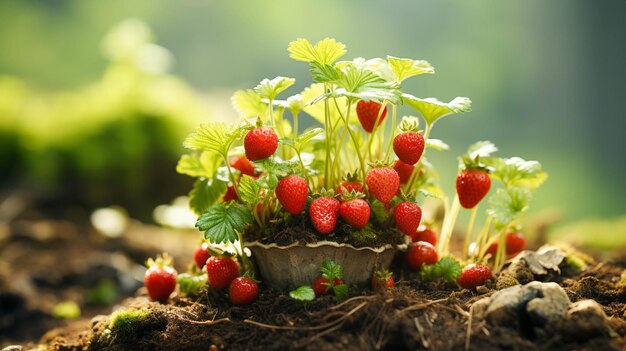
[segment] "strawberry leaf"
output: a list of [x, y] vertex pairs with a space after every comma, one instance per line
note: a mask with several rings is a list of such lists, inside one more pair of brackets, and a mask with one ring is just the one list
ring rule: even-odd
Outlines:
[[235, 92], [231, 98], [231, 103], [235, 109], [241, 116], [246, 117], [254, 117], [264, 115], [267, 109], [266, 105], [262, 103], [261, 96], [253, 90], [249, 89], [247, 90], [239, 90]]
[[341, 96], [369, 101], [372, 100], [379, 102], [388, 101], [395, 104], [399, 102], [401, 93], [399, 84], [395, 82], [388, 82], [367, 67], [366, 62], [363, 58], [358, 58], [352, 61], [347, 61], [339, 62], [336, 66], [340, 69], [343, 74], [336, 84], [339, 88], [334, 91], [330, 96]]
[[503, 229], [520, 217], [523, 212], [527, 209], [531, 198], [531, 193], [528, 189], [517, 187], [512, 187], [507, 189], [498, 189], [496, 193], [490, 197], [488, 202], [490, 207], [487, 211], [488, 214], [494, 218], [494, 226], [498, 229]]
[[278, 76], [273, 79], [265, 79], [260, 82], [253, 90], [263, 99], [267, 99], [272, 100], [280, 93], [295, 83], [295, 79], [281, 76]]
[[286, 100], [287, 104], [287, 109], [293, 114], [291, 115], [296, 115], [301, 111], [304, 109], [304, 101], [300, 93], [295, 95], [291, 96]]
[[225, 123], [217, 122], [218, 123], [201, 124], [194, 132], [188, 136], [184, 142], [185, 147], [195, 150], [210, 151], [218, 153], [226, 158], [231, 145], [234, 141], [242, 138], [244, 134], [250, 127], [248, 123], [243, 123], [238, 126], [232, 127], [228, 127]]
[[345, 284], [340, 284], [332, 287], [332, 289], [336, 297], [339, 301], [346, 300], [348, 297], [348, 286]]
[[467, 154], [472, 161], [478, 157], [484, 158], [489, 156], [493, 153], [498, 151], [498, 148], [494, 144], [489, 141], [480, 141], [471, 145], [468, 149]]
[[301, 286], [296, 289], [289, 292], [289, 295], [292, 299], [303, 302], [309, 302], [314, 300], [315, 298], [315, 293], [312, 287], [308, 285], [303, 285], [305, 286]]
[[491, 173], [491, 176], [501, 182], [507, 187], [522, 187], [533, 190], [540, 186], [547, 178], [547, 174], [543, 171], [539, 162], [535, 161], [526, 161], [523, 159], [518, 157], [508, 158], [509, 159], [495, 158], [482, 161], [494, 169]]
[[[325, 122], [325, 105], [323, 101], [324, 97], [326, 97], [324, 90], [324, 85], [321, 83], [316, 83], [304, 89], [302, 93], [302, 97], [305, 102], [304, 111], [311, 116], [317, 121], [323, 125]], [[335, 97], [338, 105], [335, 105], [334, 101], [330, 101], [328, 105], [330, 118], [334, 125], [339, 120], [340, 116], [337, 106], [342, 109], [342, 112], [345, 116], [347, 103], [347, 99], [344, 97]], [[356, 106], [354, 103], [351, 107], [350, 116], [350, 123], [359, 123], [356, 111]]]
[[439, 101], [435, 98], [429, 98], [421, 99], [406, 93], [401, 95], [405, 102], [412, 107], [422, 115], [426, 122], [430, 125], [434, 124], [438, 120], [448, 115], [462, 113], [471, 111], [471, 99], [464, 97], [458, 97], [447, 103]]
[[323, 277], [327, 279], [332, 283], [335, 278], [343, 279], [343, 269], [341, 265], [334, 261], [329, 259], [324, 259], [321, 265], [321, 272]]
[[197, 292], [206, 284], [208, 279], [207, 275], [203, 273], [199, 275], [194, 275], [187, 273], [183, 273], [177, 276], [177, 280], [180, 290], [183, 294], [188, 295], [193, 294]]
[[336, 41], [335, 39], [330, 38], [326, 38], [320, 41], [313, 46], [307, 39], [299, 38], [289, 44], [288, 49], [291, 58], [295, 60], [309, 62], [315, 62], [321, 64], [331, 65], [338, 59], [346, 53], [346, 48], [344, 44]]
[[195, 182], [192, 189], [189, 194], [190, 199], [189, 206], [198, 215], [202, 214], [208, 207], [212, 205], [222, 197], [225, 192], [227, 187], [226, 183], [214, 178], [208, 179], [200, 176]]
[[435, 70], [429, 62], [422, 60], [415, 60], [404, 58], [399, 58], [391, 56], [387, 56], [387, 61], [393, 72], [397, 81], [400, 82], [408, 78], [416, 75], [425, 74], [434, 74]]
[[321, 83], [326, 83], [335, 82], [341, 78], [342, 73], [338, 69], [331, 65], [326, 64], [322, 64], [315, 62], [311, 62], [310, 67], [310, 73], [314, 81]]
[[253, 222], [253, 218], [249, 208], [241, 204], [230, 202], [228, 203], [220, 203], [212, 206], [205, 211], [197, 220], [196, 227], [200, 230], [205, 232], [204, 238], [211, 243], [219, 244], [226, 242], [234, 243], [238, 238], [237, 232], [242, 233], [249, 222]]
[[206, 152], [199, 153], [185, 154], [181, 156], [176, 167], [176, 171], [181, 174], [185, 174], [194, 177], [212, 177], [220, 164], [224, 160], [217, 154]]
[[268, 189], [274, 189], [278, 183], [278, 178], [284, 176], [298, 168], [299, 164], [296, 160], [283, 161], [278, 158], [269, 158], [254, 162], [255, 169], [267, 174], [258, 179], [258, 184], [262, 187]]
[[438, 279], [442, 279], [449, 282], [455, 281], [461, 275], [462, 269], [461, 265], [457, 260], [452, 257], [444, 257], [434, 264], [430, 265], [423, 265], [418, 273], [418, 277], [423, 281], [433, 281]]
[[449, 145], [442, 141], [443, 140], [430, 138], [426, 141], [426, 147], [434, 149], [438, 151], [448, 151], [449, 149]]
[[255, 180], [255, 179], [247, 175], [243, 175], [240, 180], [238, 190], [239, 199], [246, 204], [251, 205], [256, 205], [259, 201], [259, 196], [261, 188], [259, 184]]

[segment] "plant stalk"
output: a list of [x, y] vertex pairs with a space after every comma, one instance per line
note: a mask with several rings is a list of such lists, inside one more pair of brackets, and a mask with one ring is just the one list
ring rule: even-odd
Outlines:
[[454, 227], [460, 208], [460, 202], [456, 193], [451, 207], [446, 213], [443, 224], [442, 229], [438, 250], [440, 256], [446, 256], [449, 252], [449, 245]]

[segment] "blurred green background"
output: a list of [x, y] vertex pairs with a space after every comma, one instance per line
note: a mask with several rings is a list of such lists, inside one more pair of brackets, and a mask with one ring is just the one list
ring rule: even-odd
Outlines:
[[[532, 213], [548, 208], [560, 208], [565, 223], [584, 218], [608, 218], [626, 214], [626, 153], [624, 103], [626, 75], [626, 20], [626, 1], [397, 1], [209, 1], [121, 0], [113, 1], [26, 0], [0, 2], [0, 182], [3, 193], [18, 188], [30, 190], [52, 200], [63, 194], [66, 202], [89, 206], [124, 205], [135, 217], [148, 218], [151, 208], [189, 190], [189, 180], [174, 173], [183, 138], [200, 121], [236, 118], [228, 98], [235, 89], [254, 87], [263, 77], [294, 76], [298, 81], [291, 95], [310, 83], [306, 65], [289, 59], [286, 44], [300, 36], [315, 41], [331, 35], [348, 46], [347, 60], [359, 56], [368, 58], [389, 55], [429, 60], [438, 73], [409, 80], [403, 90], [420, 97], [434, 96], [446, 101], [461, 95], [473, 99], [473, 112], [439, 122], [432, 135], [449, 143], [452, 151], [431, 156], [432, 162], [441, 169], [442, 183], [451, 191], [457, 164], [456, 157], [476, 140], [490, 139], [501, 149], [498, 154], [539, 160], [551, 176], [535, 197]], [[164, 47], [148, 46], [157, 62], [142, 62], [131, 41], [112, 51], [101, 43], [112, 26], [131, 16], [143, 20], [153, 30], [153, 35], [138, 25], [134, 42], [155, 43]]]

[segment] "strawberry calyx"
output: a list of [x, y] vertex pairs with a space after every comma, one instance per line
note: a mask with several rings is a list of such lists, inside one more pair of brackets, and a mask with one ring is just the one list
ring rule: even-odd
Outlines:
[[165, 252], [156, 257], [155, 259], [151, 258], [148, 258], [145, 264], [148, 268], [157, 267], [161, 268], [166, 267], [172, 267], [173, 265], [173, 257], [170, 256]]
[[398, 127], [399, 132], [412, 132], [423, 133], [423, 130], [419, 130], [419, 121], [420, 120], [415, 117], [403, 117], [402, 121], [401, 122]]

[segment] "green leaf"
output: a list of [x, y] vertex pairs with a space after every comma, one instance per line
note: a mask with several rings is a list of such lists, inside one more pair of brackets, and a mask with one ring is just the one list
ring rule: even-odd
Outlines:
[[295, 79], [281, 76], [278, 76], [273, 79], [265, 79], [260, 82], [260, 84], [255, 87], [254, 90], [262, 99], [268, 99], [272, 100], [280, 93], [295, 83]]
[[449, 149], [449, 145], [442, 141], [443, 140], [430, 138], [426, 141], [426, 147], [434, 149], [438, 151], [448, 151]]
[[310, 67], [310, 73], [314, 81], [321, 83], [327, 83], [334, 82], [340, 79], [342, 73], [332, 65], [325, 64], [321, 64], [316, 62], [311, 62]]
[[239, 90], [235, 92], [231, 98], [231, 103], [237, 112], [244, 117], [254, 117], [262, 115], [266, 112], [267, 107], [261, 100], [261, 96], [251, 89], [246, 90]]
[[76, 302], [72, 301], [63, 301], [54, 305], [51, 312], [54, 317], [60, 319], [76, 319], [81, 316], [81, 312], [80, 308]]
[[194, 177], [207, 177], [211, 175], [206, 172], [203, 166], [200, 161], [198, 154], [183, 154], [179, 160], [177, 164], [176, 169], [177, 173], [182, 174], [188, 175]]
[[225, 123], [219, 122], [214, 123], [203, 124], [198, 127], [193, 133], [188, 136], [184, 142], [184, 146], [191, 149], [216, 152], [225, 157], [227, 155], [231, 145], [236, 140], [241, 139], [246, 131], [250, 128], [249, 124], [243, 123], [239, 125], [231, 128], [227, 127]]
[[494, 144], [489, 141], [480, 141], [471, 145], [468, 149], [467, 153], [470, 159], [475, 159], [478, 157], [484, 158], [489, 156], [493, 153], [498, 151], [498, 148]]
[[531, 198], [531, 193], [528, 189], [516, 187], [514, 187], [507, 189], [498, 189], [496, 193], [490, 197], [488, 201], [489, 205], [488, 214], [494, 218], [494, 226], [498, 229], [503, 229], [520, 217], [523, 212], [527, 209]]
[[194, 275], [187, 273], [183, 273], [178, 276], [177, 281], [180, 287], [180, 291], [186, 295], [194, 294], [200, 290], [207, 282], [207, 278], [208, 278], [206, 274]]
[[307, 302], [313, 301], [315, 298], [315, 293], [312, 287], [308, 285], [303, 285], [305, 286], [301, 286], [294, 290], [289, 292], [289, 296], [293, 299], [298, 301]]
[[281, 144], [286, 145], [291, 147], [296, 151], [300, 152], [309, 141], [319, 135], [325, 131], [321, 128], [314, 128], [308, 130], [300, 135], [294, 140], [286, 138], [283, 138], [280, 140]]
[[215, 178], [208, 178], [201, 177], [196, 180], [189, 194], [190, 200], [189, 206], [195, 213], [199, 215], [221, 198], [224, 194], [227, 188], [227, 184]]
[[227, 203], [220, 203], [212, 206], [199, 217], [196, 226], [198, 229], [205, 232], [204, 238], [212, 243], [220, 244], [226, 242], [234, 243], [238, 238], [237, 232], [242, 233], [247, 225], [253, 221], [253, 218], [249, 208], [241, 204], [231, 202]]
[[348, 297], [348, 286], [345, 284], [340, 284], [332, 287], [332, 289], [336, 297], [339, 301], [346, 300]]
[[255, 205], [259, 202], [260, 186], [255, 179], [247, 175], [243, 175], [240, 180], [238, 188], [238, 192], [240, 200], [249, 205]]
[[492, 168], [491, 176], [501, 182], [507, 187], [522, 187], [533, 190], [540, 186], [547, 178], [548, 174], [543, 171], [540, 163], [536, 161], [525, 161], [523, 158], [516, 157], [506, 159], [500, 158], [491, 158], [483, 160], [483, 162]]
[[263, 160], [252, 162], [257, 170], [267, 174], [258, 179], [258, 184], [263, 187], [270, 190], [274, 189], [277, 186], [278, 178], [286, 175], [299, 167], [299, 162], [295, 161], [282, 161], [277, 158], [268, 158]]
[[435, 264], [438, 266], [441, 273], [441, 277], [445, 280], [451, 282], [456, 280], [462, 273], [462, 268], [460, 264], [457, 260], [452, 257], [445, 257], [441, 259]]
[[287, 98], [287, 108], [293, 115], [297, 115], [298, 113], [304, 109], [304, 101], [300, 93]]
[[[322, 124], [325, 124], [325, 106], [323, 101], [323, 97], [326, 96], [324, 92], [324, 85], [321, 83], [315, 83], [305, 89], [302, 93], [302, 97], [305, 102], [304, 111], [311, 116], [317, 121]], [[328, 102], [329, 108], [329, 113], [332, 123], [335, 124], [340, 118], [340, 114], [334, 101], [332, 100]], [[343, 97], [335, 97], [342, 114], [346, 115], [347, 98]], [[350, 123], [359, 123], [357, 114], [356, 113], [356, 104], [352, 104], [350, 115]]]
[[389, 101], [395, 104], [399, 103], [401, 94], [400, 85], [396, 82], [388, 82], [368, 68], [365, 60], [360, 57], [352, 61], [347, 61], [339, 62], [336, 66], [344, 73], [336, 83], [339, 88], [334, 91], [332, 96], [341, 96], [359, 99], [368, 101], [373, 100], [378, 102]]
[[194, 177], [212, 177], [221, 163], [223, 162], [223, 158], [219, 154], [208, 152], [203, 152], [199, 154], [195, 153], [182, 155], [182, 156], [178, 162], [176, 169], [178, 173], [188, 175]]
[[321, 270], [322, 276], [329, 280], [332, 283], [335, 278], [343, 279], [343, 269], [341, 265], [334, 261], [329, 259], [324, 259], [321, 265]]
[[399, 58], [391, 56], [388, 56], [387, 59], [389, 65], [393, 71], [396, 77], [396, 80], [400, 82], [408, 78], [416, 75], [425, 74], [434, 74], [435, 70], [429, 62], [422, 60], [415, 60], [404, 58]]
[[458, 97], [447, 103], [439, 101], [435, 98], [429, 98], [421, 99], [406, 93], [401, 95], [404, 101], [422, 115], [426, 122], [431, 125], [440, 119], [451, 114], [457, 114], [471, 111], [471, 99], [464, 97]]
[[315, 62], [321, 64], [326, 64], [330, 65], [346, 53], [345, 45], [331, 38], [325, 38], [313, 46], [307, 39], [300, 38], [289, 43], [288, 50], [292, 59], [300, 61], [311, 62]]

